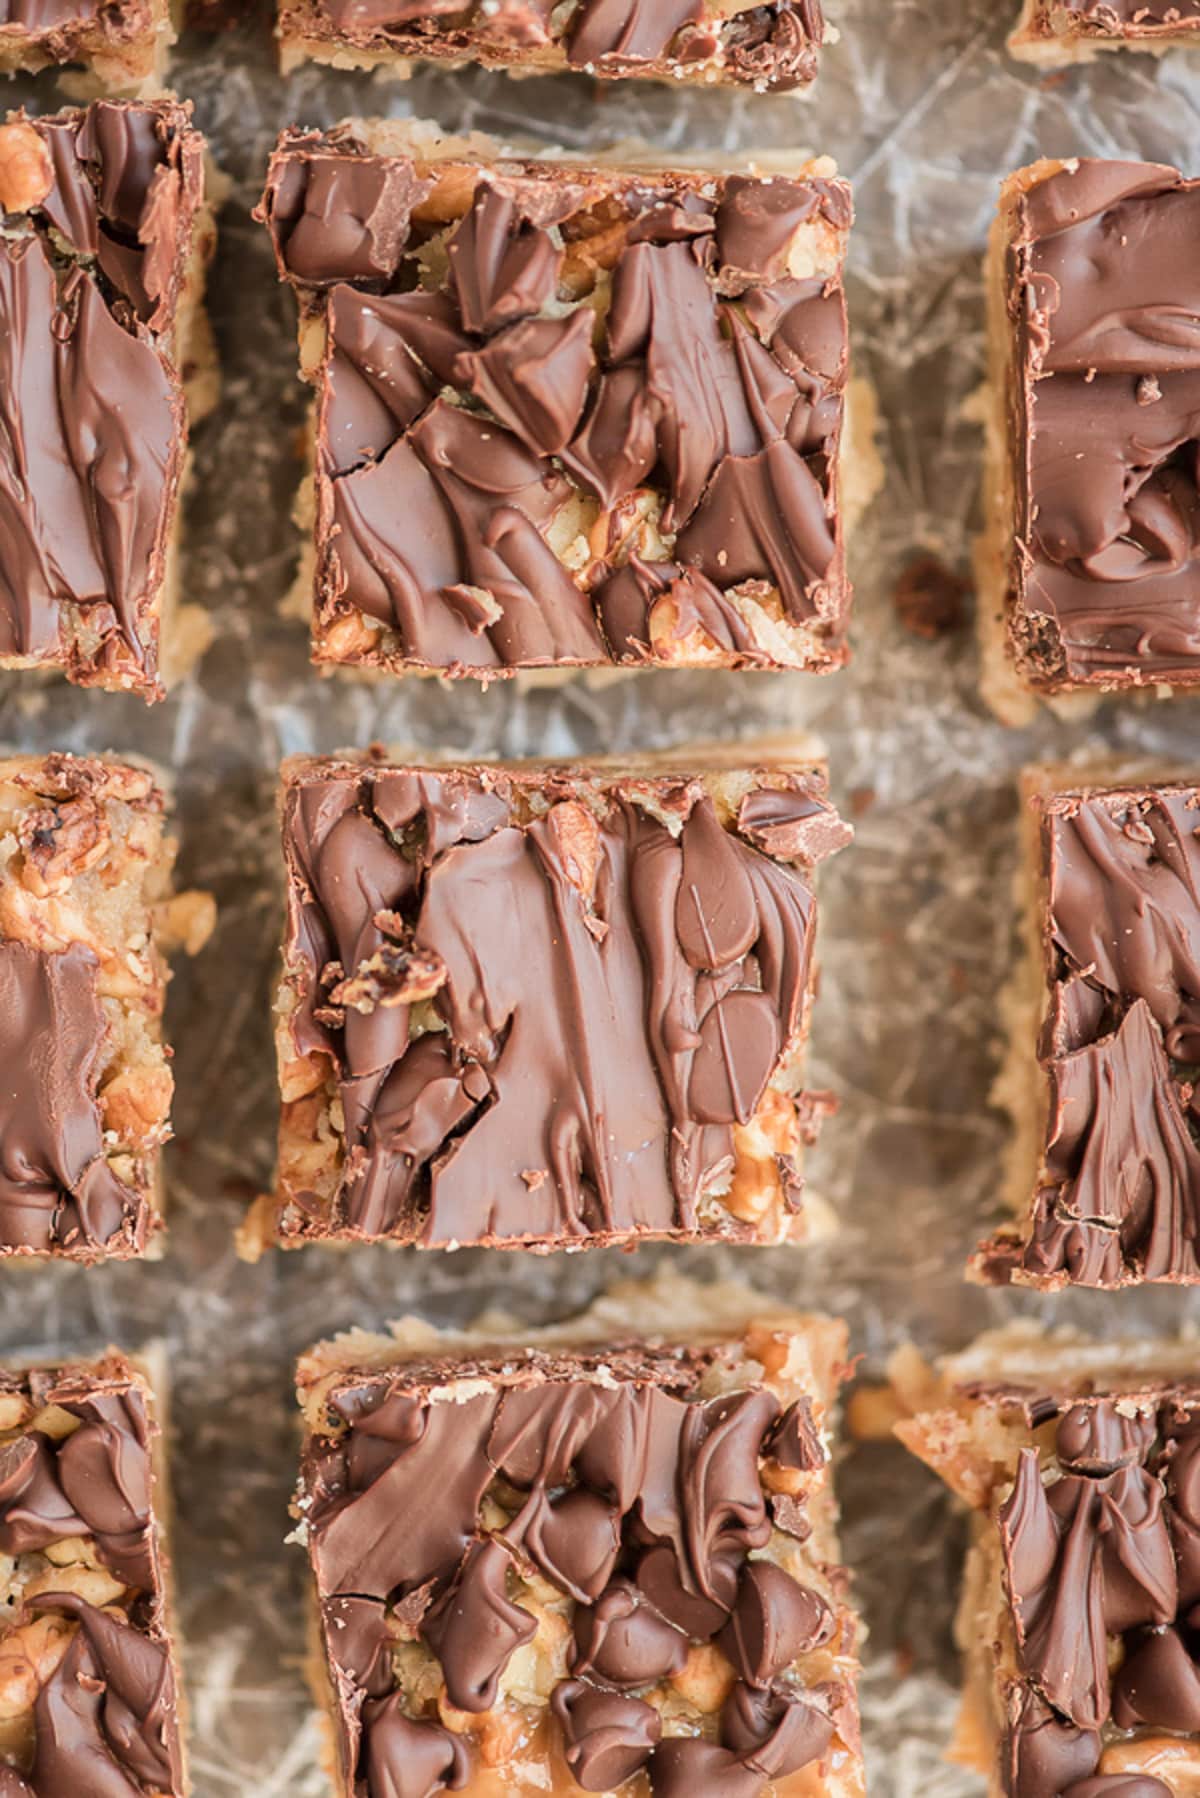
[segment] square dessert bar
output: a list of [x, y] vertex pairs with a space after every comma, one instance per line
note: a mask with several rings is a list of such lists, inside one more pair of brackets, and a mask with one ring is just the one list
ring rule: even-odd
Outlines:
[[165, 80], [169, 49], [176, 38], [176, 7], [168, 0], [0, 0], [0, 75], [80, 64], [98, 84], [114, 93], [154, 92]]
[[296, 1511], [315, 1577], [321, 1651], [314, 1681], [328, 1705], [331, 1771], [344, 1798], [427, 1798], [446, 1788], [483, 1798], [510, 1794], [600, 1792], [631, 1798], [859, 1798], [864, 1789], [856, 1699], [856, 1623], [839, 1559], [828, 1443], [847, 1340], [841, 1322], [793, 1313], [741, 1287], [704, 1287], [668, 1277], [616, 1290], [585, 1316], [554, 1330], [443, 1336], [411, 1320], [384, 1338], [358, 1332], [315, 1347], [298, 1367], [305, 1436]]
[[1126, 48], [1159, 54], [1178, 45], [1194, 45], [1200, 20], [1200, 0], [1026, 0], [1018, 22], [1008, 42], [1013, 56], [1051, 68], [1092, 60], [1102, 52]]
[[176, 846], [164, 828], [165, 798], [149, 770], [98, 758], [52, 757], [0, 759], [0, 1258], [46, 1255], [86, 1262], [154, 1253], [163, 1224], [159, 1176], [160, 1149], [168, 1137], [173, 1081], [161, 1032], [168, 947], [200, 948], [212, 926], [213, 902], [203, 893], [172, 894], [170, 877]]
[[1087, 160], [1043, 161], [1008, 178], [991, 243], [991, 413], [986, 535], [980, 546], [980, 608], [988, 698], [1012, 722], [1029, 713], [1031, 692], [1046, 697], [1145, 687], [1184, 687], [1200, 682], [1200, 598], [1194, 542], [1198, 500], [1195, 450], [1200, 436], [1200, 337], [1191, 326], [1200, 309], [1200, 185], [1161, 165]]
[[823, 767], [796, 761], [684, 774], [666, 766], [392, 765], [366, 758], [286, 763], [281, 807], [289, 902], [276, 1027], [283, 1102], [278, 1191], [252, 1214], [243, 1247], [368, 1239], [444, 1249], [470, 1244], [547, 1250], [666, 1236], [771, 1243], [809, 1233], [800, 1198], [800, 1156], [829, 1100], [803, 1091], [803, 1053], [815, 974], [813, 864], [851, 835], [827, 803]]
[[213, 374], [196, 360], [204, 267], [214, 230], [204, 199], [204, 141], [191, 125], [191, 107], [166, 100], [149, 104], [103, 101], [41, 119], [11, 113], [0, 134], [0, 427], [8, 451], [0, 461], [0, 668], [57, 669], [79, 684], [136, 692], [149, 700], [162, 697], [162, 671], [175, 595], [174, 536], [187, 439], [186, 389], [203, 405]]
[[384, 67], [392, 74], [407, 75], [414, 61], [475, 62], [520, 73], [543, 73], [566, 69], [606, 78], [643, 76], [682, 82], [750, 87], [761, 93], [806, 88], [817, 75], [819, 49], [827, 36], [820, 0], [657, 0], [580, 0], [566, 8], [554, 0], [456, 0], [449, 5], [414, 5], [411, 0], [377, 0], [365, 7], [360, 0], [280, 0], [277, 29], [285, 73], [309, 58], [339, 66]]
[[1200, 1282], [1200, 1149], [1195, 1088], [1200, 1038], [1200, 786], [1148, 778], [1081, 780], [1080, 770], [1040, 769], [1026, 775], [1026, 962], [1012, 1006], [1013, 1046], [998, 1093], [1015, 1120], [1011, 1200], [1019, 1221], [982, 1246], [974, 1268], [983, 1278], [1058, 1287], [1069, 1284], [1110, 1287], [1141, 1281]]
[[313, 657], [322, 667], [493, 678], [522, 669], [645, 664], [829, 670], [845, 662], [849, 591], [843, 564], [838, 466], [848, 363], [841, 273], [852, 202], [828, 159], [797, 163], [788, 175], [742, 176], [511, 159], [485, 140], [440, 141], [409, 125], [355, 124], [323, 136], [291, 130], [279, 141], [261, 210], [301, 309], [301, 368], [315, 388], [311, 562], [300, 582], [313, 595]]
[[10, 1798], [182, 1798], [188, 1792], [180, 1716], [182, 1701], [172, 1641], [165, 1489], [154, 1397], [147, 1374], [111, 1350], [96, 1362], [0, 1370], [0, 1792]]
[[895, 1427], [908, 1447], [935, 1470], [974, 1513], [957, 1631], [964, 1658], [964, 1693], [950, 1758], [988, 1775], [993, 1798], [1182, 1798], [1200, 1781], [1200, 1680], [1195, 1659], [1195, 1617], [1200, 1595], [1200, 1355], [1196, 1342], [1098, 1344], [1028, 1325], [987, 1335], [931, 1375], [903, 1351], [892, 1372], [906, 1418]]

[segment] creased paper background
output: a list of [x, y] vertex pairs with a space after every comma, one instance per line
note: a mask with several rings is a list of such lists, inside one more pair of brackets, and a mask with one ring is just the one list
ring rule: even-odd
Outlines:
[[[472, 74], [425, 74], [404, 86], [313, 70], [279, 81], [264, 20], [184, 44], [174, 74], [234, 183], [212, 281], [212, 308], [226, 377], [222, 407], [198, 432], [184, 585], [215, 617], [215, 642], [195, 677], [152, 713], [133, 700], [25, 684], [0, 688], [0, 739], [15, 747], [138, 750], [175, 771], [188, 880], [214, 889], [222, 911], [216, 940], [172, 985], [168, 1022], [179, 1052], [171, 1248], [164, 1263], [98, 1271], [5, 1269], [0, 1286], [0, 1347], [61, 1349], [166, 1338], [173, 1366], [175, 1529], [197, 1798], [318, 1798], [324, 1791], [303, 1681], [305, 1562], [284, 1540], [295, 1450], [289, 1371], [297, 1350], [319, 1334], [416, 1310], [434, 1321], [460, 1321], [495, 1301], [534, 1321], [565, 1314], [613, 1277], [650, 1266], [671, 1250], [540, 1259], [520, 1254], [305, 1253], [239, 1266], [231, 1235], [247, 1201], [270, 1177], [276, 1099], [267, 1014], [279, 927], [272, 776], [281, 755], [382, 739], [472, 753], [588, 754], [809, 726], [829, 745], [835, 792], [859, 833], [822, 882], [824, 985], [816, 1018], [814, 1079], [839, 1091], [843, 1105], [810, 1162], [810, 1179], [839, 1209], [843, 1234], [829, 1249], [677, 1253], [693, 1270], [734, 1270], [791, 1299], [845, 1313], [869, 1372], [906, 1335], [936, 1350], [1021, 1310], [1106, 1331], [1171, 1329], [1197, 1310], [1187, 1293], [1053, 1302], [964, 1288], [959, 1270], [994, 1207], [1006, 1126], [987, 1101], [1001, 1046], [998, 996], [1013, 947], [1009, 894], [1016, 835], [1015, 772], [1030, 757], [1071, 753], [1086, 734], [1050, 719], [1013, 734], [981, 712], [969, 629], [931, 644], [898, 624], [891, 598], [899, 571], [925, 551], [964, 568], [975, 505], [980, 440], [963, 412], [981, 374], [979, 257], [1000, 174], [1043, 153], [1154, 157], [1200, 173], [1200, 59], [1121, 57], [1058, 78], [1041, 78], [1005, 58], [1006, 7], [989, 0], [829, 0], [840, 33], [811, 102]], [[277, 129], [373, 111], [405, 113], [583, 148], [637, 135], [662, 150], [808, 146], [834, 154], [858, 194], [850, 288], [857, 369], [877, 385], [887, 486], [854, 543], [856, 661], [833, 679], [668, 673], [549, 689], [402, 684], [388, 690], [322, 682], [308, 669], [303, 628], [279, 615], [297, 553], [289, 516], [305, 397], [295, 377], [293, 305], [249, 216]], [[941, 1762], [958, 1677], [950, 1630], [963, 1532], [935, 1481], [889, 1447], [851, 1451], [841, 1470], [846, 1549], [870, 1629], [863, 1694], [873, 1791], [882, 1798], [967, 1798], [980, 1784]], [[1200, 758], [1200, 701], [1104, 707], [1085, 732], [1095, 746], [1146, 749], [1186, 766]], [[41, 111], [58, 104], [50, 76], [11, 89]]]

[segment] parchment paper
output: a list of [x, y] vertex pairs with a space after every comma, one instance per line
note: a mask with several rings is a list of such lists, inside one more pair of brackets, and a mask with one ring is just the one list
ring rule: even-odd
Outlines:
[[[217, 939], [171, 988], [168, 1025], [179, 1052], [170, 1252], [159, 1265], [5, 1272], [0, 1288], [0, 1349], [63, 1349], [166, 1338], [173, 1366], [175, 1529], [197, 1798], [317, 1798], [325, 1792], [302, 1674], [306, 1569], [301, 1551], [284, 1546], [295, 1449], [290, 1370], [296, 1352], [318, 1335], [416, 1310], [437, 1322], [461, 1321], [495, 1301], [534, 1321], [566, 1314], [608, 1281], [672, 1251], [549, 1258], [517, 1254], [307, 1253], [238, 1265], [231, 1232], [271, 1173], [276, 1101], [268, 1012], [279, 928], [273, 773], [282, 755], [383, 739], [473, 753], [589, 754], [809, 725], [828, 743], [836, 796], [858, 826], [858, 843], [828, 867], [822, 886], [823, 989], [816, 1016], [814, 1080], [838, 1090], [843, 1105], [810, 1161], [810, 1180], [841, 1212], [842, 1236], [829, 1249], [677, 1253], [695, 1271], [734, 1271], [789, 1299], [845, 1313], [869, 1373], [907, 1335], [936, 1351], [1023, 1309], [1109, 1331], [1171, 1329], [1198, 1308], [1187, 1293], [1048, 1301], [963, 1287], [961, 1265], [993, 1214], [1006, 1126], [987, 1101], [1001, 1047], [998, 996], [1013, 950], [1014, 773], [1025, 760], [1093, 743], [1200, 761], [1200, 701], [1107, 705], [1084, 731], [1045, 717], [1031, 732], [1007, 732], [980, 709], [970, 628], [929, 642], [902, 627], [891, 602], [899, 572], [926, 552], [962, 571], [975, 515], [979, 438], [963, 411], [981, 376], [979, 257], [1000, 174], [1043, 153], [1155, 157], [1200, 173], [1200, 58], [1124, 56], [1048, 80], [1005, 58], [1005, 0], [828, 0], [843, 41], [828, 51], [813, 101], [443, 72], [400, 84], [313, 71], [279, 81], [265, 19], [183, 43], [173, 74], [234, 183], [212, 282], [212, 307], [226, 378], [221, 410], [197, 432], [185, 588], [213, 612], [216, 640], [197, 673], [164, 706], [28, 683], [0, 689], [0, 740], [15, 747], [138, 750], [175, 770], [188, 881], [211, 887], [222, 906]], [[856, 661], [830, 679], [669, 673], [535, 691], [412, 683], [373, 689], [319, 680], [307, 665], [304, 627], [279, 615], [298, 547], [289, 518], [305, 397], [295, 375], [294, 308], [248, 215], [277, 129], [378, 110], [584, 147], [638, 134], [662, 150], [809, 146], [834, 154], [858, 194], [850, 289], [857, 369], [877, 385], [887, 486], [854, 543]], [[840, 1470], [847, 1555], [870, 1630], [863, 1694], [871, 1779], [878, 1798], [966, 1798], [980, 1783], [941, 1763], [958, 1678], [951, 1633], [963, 1531], [937, 1483], [890, 1446], [853, 1450]], [[46, 110], [60, 101], [51, 76], [9, 90]]]

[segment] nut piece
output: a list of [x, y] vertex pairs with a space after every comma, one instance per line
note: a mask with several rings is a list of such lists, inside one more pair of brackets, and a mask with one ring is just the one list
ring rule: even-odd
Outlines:
[[0, 210], [9, 213], [26, 212], [41, 204], [53, 187], [53, 169], [48, 151], [37, 131], [29, 123], [19, 121], [0, 126]]

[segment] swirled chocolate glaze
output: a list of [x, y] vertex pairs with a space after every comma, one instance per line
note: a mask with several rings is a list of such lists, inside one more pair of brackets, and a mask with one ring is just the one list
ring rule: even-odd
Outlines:
[[1055, 1423], [1049, 1446], [1021, 1449], [1014, 1486], [998, 1510], [1005, 1588], [1016, 1647], [1017, 1679], [1004, 1698], [1008, 1717], [999, 1760], [1002, 1787], [1013, 1798], [1168, 1798], [1173, 1787], [1152, 1773], [1101, 1771], [1106, 1749], [1119, 1744], [1136, 1764], [1139, 1737], [1195, 1738], [1200, 1732], [1200, 1681], [1192, 1655], [1193, 1619], [1200, 1594], [1200, 1400], [1192, 1389], [1157, 1388], [1115, 1396], [1093, 1395], [1045, 1400], [1037, 1407], [1040, 1425]]
[[[837, 180], [625, 174], [533, 163], [427, 165], [371, 154], [352, 136], [289, 134], [280, 140], [260, 214], [272, 230], [280, 268], [326, 336], [317, 378], [315, 651], [317, 659], [493, 678], [523, 667], [662, 662], [830, 668], [844, 661], [847, 606], [836, 479], [848, 358], [839, 262], [851, 215], [849, 190]], [[461, 210], [448, 227], [438, 193], [453, 178]], [[804, 232], [812, 254], [792, 255]]]
[[382, 1237], [429, 1246], [481, 1243], [543, 1247], [679, 1234], [756, 1237], [718, 1198], [742, 1177], [738, 1131], [765, 1114], [779, 1126], [757, 1176], [798, 1202], [795, 1153], [811, 1122], [807, 1101], [771, 1087], [802, 1040], [816, 917], [808, 861], [776, 859], [758, 842], [781, 842], [789, 855], [822, 854], [840, 835], [819, 775], [747, 776], [739, 817], [722, 823], [702, 784], [682, 777], [592, 777], [584, 770], [443, 770], [318, 761], [298, 764], [288, 779], [282, 808], [290, 897], [285, 962], [284, 1062], [303, 1056], [340, 1105], [344, 1142], [326, 1169], [337, 1187], [288, 1174], [293, 1127], [314, 1127], [311, 1096], [284, 1112], [280, 1228], [285, 1240]]
[[202, 139], [191, 127], [188, 105], [98, 101], [87, 108], [34, 120], [16, 114], [2, 130], [36, 133], [45, 149], [48, 190], [21, 211], [5, 214], [0, 247], [0, 429], [10, 450], [0, 464], [0, 657], [54, 666], [81, 684], [126, 688], [160, 698], [158, 611], [186, 439], [186, 425], [173, 334], [203, 184]]
[[1200, 431], [1200, 187], [1161, 165], [1081, 160], [1040, 179], [1013, 197], [1007, 279], [1014, 362], [1011, 392], [1016, 500], [1016, 546], [1011, 575], [1009, 631], [1021, 672], [1042, 690], [1200, 680], [1200, 602], [1197, 591], [1200, 512], [1195, 463]]
[[302, 0], [280, 6], [280, 29], [285, 41], [299, 38], [314, 55], [338, 46], [400, 58], [479, 62], [516, 71], [564, 67], [607, 78], [640, 76], [749, 86], [761, 92], [788, 91], [806, 86], [815, 79], [825, 29], [820, 0], [772, 0], [731, 12], [705, 0], [579, 0], [566, 17], [556, 0], [398, 0]]
[[[424, 1697], [430, 1682], [406, 1680], [400, 1643], [418, 1643], [433, 1657], [448, 1704], [473, 1717], [495, 1714], [503, 1739], [528, 1741], [542, 1711], [535, 1757], [551, 1754], [548, 1730], [577, 1789], [603, 1793], [645, 1768], [653, 1794], [727, 1793], [752, 1798], [806, 1767], [818, 1780], [833, 1754], [851, 1752], [853, 1690], [828, 1672], [853, 1646], [849, 1616], [761, 1553], [772, 1537], [761, 1469], [780, 1439], [811, 1434], [811, 1409], [805, 1401], [796, 1427], [771, 1392], [751, 1386], [704, 1398], [699, 1385], [722, 1351], [618, 1346], [571, 1356], [536, 1353], [341, 1373], [325, 1394], [327, 1424], [306, 1441], [298, 1503], [315, 1575], [347, 1784], [357, 1798], [431, 1798], [438, 1790], [470, 1790], [481, 1737], [448, 1730]], [[716, 1741], [665, 1737], [657, 1698], [697, 1647], [715, 1641], [732, 1665]], [[530, 1608], [530, 1579], [553, 1587], [556, 1622], [570, 1617], [570, 1644], [549, 1696], [517, 1673], [513, 1657], [550, 1652]], [[821, 1650], [822, 1677], [805, 1682], [805, 1656]], [[811, 1474], [820, 1478], [827, 1457], [822, 1447]]]
[[1062, 793], [1038, 800], [1043, 857], [1045, 960], [1050, 992], [1040, 1051], [1049, 1100], [1038, 1190], [1023, 1244], [998, 1243], [985, 1250], [985, 1271], [994, 1276], [1109, 1287], [1137, 1280], [1200, 1281], [1200, 1145], [1195, 1137], [1194, 1070], [1200, 1059], [1200, 799], [1192, 787], [1164, 785]]
[[[33, 1709], [32, 1754], [25, 1756], [12, 1732], [4, 1746], [22, 1757], [16, 1765], [0, 1757], [1, 1798], [75, 1798], [94, 1792], [108, 1798], [181, 1798], [185, 1788], [177, 1685], [165, 1615], [163, 1573], [153, 1506], [152, 1425], [144, 1387], [119, 1356], [98, 1363], [0, 1374], [0, 1395], [23, 1400], [31, 1422], [8, 1436], [0, 1450], [0, 1553], [27, 1557], [69, 1539], [90, 1544], [98, 1561], [126, 1588], [119, 1602], [100, 1610], [71, 1590], [57, 1591], [45, 1577], [0, 1626], [0, 1658], [6, 1654], [6, 1626], [54, 1616], [69, 1633], [64, 1654], [40, 1674]], [[53, 1432], [37, 1427], [39, 1416], [56, 1416]], [[62, 1414], [75, 1425], [64, 1434]]]
[[1189, 40], [1200, 22], [1200, 0], [1092, 0], [1038, 0], [1014, 41], [1018, 53], [1033, 54], [1054, 61], [1056, 50], [1064, 61], [1098, 46], [1109, 47], [1125, 44], [1142, 49], [1176, 40]]

